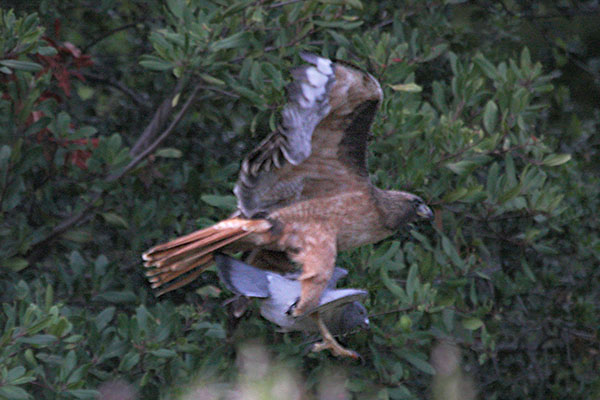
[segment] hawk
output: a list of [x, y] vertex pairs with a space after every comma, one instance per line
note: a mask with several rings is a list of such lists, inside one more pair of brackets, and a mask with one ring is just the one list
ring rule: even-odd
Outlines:
[[[149, 268], [146, 274], [153, 288], [160, 288], [159, 295], [181, 287], [196, 279], [202, 271], [213, 263], [216, 251], [231, 253], [245, 251], [249, 254], [245, 261], [258, 267], [291, 270], [296, 264], [301, 266], [301, 291], [299, 299], [289, 311], [294, 318], [309, 313], [316, 308], [334, 270], [337, 252], [380, 241], [411, 222], [432, 218], [432, 212], [420, 197], [404, 191], [382, 190], [371, 183], [367, 169], [366, 152], [370, 128], [383, 97], [381, 86], [372, 75], [347, 62], [335, 61], [302, 52], [301, 57], [310, 64], [291, 70], [293, 80], [287, 88], [288, 100], [282, 111], [281, 125], [244, 158], [234, 191], [238, 202], [237, 210], [231, 217], [216, 224], [151, 248], [143, 254], [144, 265]], [[329, 340], [327, 345], [335, 355], [352, 356], [357, 354]], [[319, 321], [318, 311], [312, 315]]]

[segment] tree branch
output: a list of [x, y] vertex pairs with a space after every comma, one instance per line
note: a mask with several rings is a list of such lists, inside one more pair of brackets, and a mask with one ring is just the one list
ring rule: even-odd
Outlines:
[[[197, 84], [192, 91], [187, 100], [168, 127], [148, 146], [142, 151], [135, 155], [134, 159], [120, 171], [109, 175], [105, 179], [106, 182], [114, 182], [118, 180], [131, 170], [158, 147], [163, 140], [170, 135], [176, 126], [187, 112], [193, 103], [199, 91], [204, 86]], [[44, 238], [34, 244], [33, 257], [35, 257], [43, 246], [58, 237], [85, 218], [96, 207], [96, 203], [106, 194], [106, 188], [101, 191], [92, 194], [91, 199], [83, 209], [71, 215], [60, 223]], [[144, 131], [144, 135], [148, 138], [154, 136], [160, 127], [159, 122], [164, 122], [169, 115], [172, 108], [171, 104], [173, 96], [169, 96], [159, 107], [151, 121]], [[181, 80], [176, 87], [173, 93], [178, 93], [177, 89], [182, 86]], [[170, 107], [164, 106], [166, 102]]]
[[[198, 93], [203, 87], [201, 84], [197, 84], [185, 103], [171, 123], [154, 142], [137, 155], [135, 157], [130, 163], [119, 172], [109, 175], [106, 179], [107, 182], [113, 182], [119, 179], [132, 169], [157, 148], [164, 139], [166, 139], [186, 113], [193, 103]], [[152, 123], [154, 121], [154, 117]]]
[[133, 90], [128, 87], [124, 84], [118, 81], [108, 78], [101, 77], [102, 76], [87, 72], [82, 74], [85, 79], [90, 81], [95, 82], [101, 83], [112, 87], [122, 92], [128, 96], [139, 106], [149, 109], [151, 106], [147, 99], [145, 99], [140, 95]]
[[170, 114], [173, 107], [173, 100], [176, 95], [180, 93], [187, 82], [185, 79], [180, 79], [170, 95], [166, 98], [163, 101], [157, 109], [152, 119], [130, 150], [130, 155], [134, 157], [143, 150], [150, 141], [157, 135], [160, 128], [163, 125]]
[[134, 27], [139, 23], [142, 21], [137, 21], [132, 23], [126, 24], [108, 31], [104, 33], [100, 36], [94, 39], [82, 49], [82, 51], [85, 55], [89, 49], [94, 46], [101, 41], [114, 34], [123, 30], [130, 29], [128, 28]]

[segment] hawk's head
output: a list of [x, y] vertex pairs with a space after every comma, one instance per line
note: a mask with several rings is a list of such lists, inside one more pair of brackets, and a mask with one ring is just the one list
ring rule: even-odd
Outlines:
[[434, 215], [432, 211], [419, 196], [404, 191], [382, 190], [376, 190], [376, 196], [380, 211], [385, 217], [385, 226], [391, 230], [396, 230], [409, 223], [421, 220], [431, 220]]

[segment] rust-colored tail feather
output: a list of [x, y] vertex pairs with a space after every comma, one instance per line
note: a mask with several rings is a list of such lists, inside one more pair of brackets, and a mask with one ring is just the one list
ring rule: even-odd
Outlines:
[[[152, 284], [152, 288], [162, 288], [157, 294], [158, 296], [186, 285], [198, 277], [213, 261], [213, 252], [241, 239], [253, 233], [265, 233], [271, 228], [271, 224], [266, 220], [251, 220], [239, 218], [230, 218], [209, 227], [175, 239], [166, 243], [155, 246], [143, 253], [144, 266], [150, 269], [145, 273]], [[170, 282], [168, 286], [162, 286]]]

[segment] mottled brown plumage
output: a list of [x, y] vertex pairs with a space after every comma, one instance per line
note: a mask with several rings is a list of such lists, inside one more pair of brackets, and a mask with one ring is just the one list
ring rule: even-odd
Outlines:
[[301, 297], [292, 314], [300, 315], [311, 310], [316, 305], [333, 271], [337, 252], [382, 240], [406, 224], [420, 218], [431, 218], [431, 211], [419, 197], [407, 192], [382, 190], [373, 186], [369, 178], [366, 165], [366, 147], [371, 125], [382, 98], [381, 86], [372, 76], [349, 64], [331, 61], [312, 55], [303, 55], [304, 59], [314, 65], [301, 67], [293, 71], [294, 82], [288, 87], [289, 102], [283, 110], [281, 127], [268, 137], [243, 161], [238, 182], [234, 191], [238, 199], [238, 210], [233, 217], [207, 228], [148, 250], [143, 256], [153, 287], [161, 288], [160, 294], [180, 287], [192, 280], [213, 261], [212, 254], [215, 250], [230, 251], [253, 250], [247, 262], [264, 267], [289, 268], [291, 260], [301, 266]]

